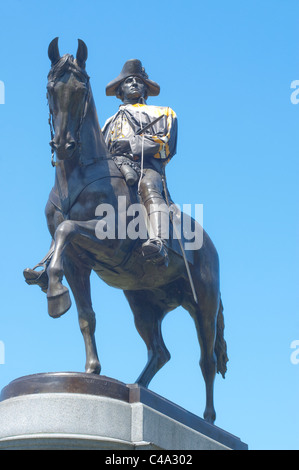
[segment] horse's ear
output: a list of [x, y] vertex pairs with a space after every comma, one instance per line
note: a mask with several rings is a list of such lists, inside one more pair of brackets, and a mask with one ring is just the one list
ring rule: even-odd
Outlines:
[[48, 54], [50, 61], [51, 59], [51, 63], [52, 67], [60, 58], [60, 55], [58, 47], [58, 37], [54, 38], [49, 45], [48, 50]]
[[85, 63], [87, 59], [88, 55], [88, 52], [86, 44], [80, 39], [78, 39], [78, 47], [76, 57], [77, 64], [82, 68], [85, 68]]

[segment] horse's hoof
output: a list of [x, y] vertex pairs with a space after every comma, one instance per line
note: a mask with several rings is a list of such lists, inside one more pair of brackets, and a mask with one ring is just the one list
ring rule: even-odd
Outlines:
[[48, 304], [48, 311], [49, 315], [53, 318], [58, 318], [68, 311], [71, 306], [71, 301], [68, 289], [64, 287], [65, 290], [61, 293], [55, 296], [47, 296]]
[[204, 415], [204, 419], [211, 424], [215, 424], [214, 423], [216, 419], [216, 414], [214, 410], [210, 411], [205, 411]]
[[85, 369], [85, 373], [92, 374], [94, 374], [99, 375], [101, 371], [101, 366], [98, 360], [95, 360], [87, 365], [87, 363]]

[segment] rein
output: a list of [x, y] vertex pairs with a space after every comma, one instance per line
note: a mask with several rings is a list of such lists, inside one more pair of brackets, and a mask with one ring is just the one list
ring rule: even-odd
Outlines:
[[[81, 156], [81, 131], [83, 123], [87, 113], [89, 101], [90, 99], [91, 89], [89, 80], [89, 76], [87, 79], [87, 88], [88, 86], [87, 92], [85, 96], [85, 101], [83, 111], [81, 115], [76, 138], [76, 144], [78, 148], [79, 154], [79, 162], [80, 166], [83, 166], [83, 162]], [[52, 142], [55, 136], [54, 125], [53, 114], [48, 101], [49, 111], [49, 116], [48, 121], [50, 129], [51, 141]], [[51, 165], [55, 168], [57, 165], [57, 161], [55, 161], [55, 151], [52, 146], [51, 155]], [[70, 159], [74, 156], [72, 155]]]
[[[51, 141], [53, 141], [55, 134], [54, 135], [53, 122], [53, 115], [49, 105], [49, 103], [48, 102], [49, 110], [49, 115], [48, 122], [50, 127]], [[51, 149], [51, 163], [54, 168], [56, 165], [56, 163], [54, 159], [55, 155], [55, 152], [53, 146]]]

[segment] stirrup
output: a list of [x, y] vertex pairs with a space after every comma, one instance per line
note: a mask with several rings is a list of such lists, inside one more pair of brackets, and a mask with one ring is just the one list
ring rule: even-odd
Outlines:
[[145, 259], [151, 261], [156, 264], [168, 266], [168, 253], [167, 246], [165, 241], [159, 238], [150, 239], [143, 243], [142, 248], [142, 252]]
[[[46, 263], [40, 263], [33, 267], [32, 269], [28, 268], [24, 269], [23, 273], [25, 280], [25, 282], [29, 285], [38, 285], [44, 293], [47, 293], [48, 287], [48, 277], [46, 269], [47, 268]], [[39, 271], [35, 270], [39, 267], [43, 267], [43, 270]]]

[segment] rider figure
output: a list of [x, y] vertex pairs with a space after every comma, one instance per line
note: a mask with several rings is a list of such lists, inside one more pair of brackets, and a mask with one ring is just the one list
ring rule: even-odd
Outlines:
[[[106, 88], [106, 96], [117, 96], [123, 103], [116, 114], [107, 120], [102, 130], [109, 150], [114, 156], [127, 157], [129, 161], [141, 166], [141, 177], [138, 187], [140, 196], [150, 221], [150, 237], [142, 246], [143, 256], [158, 263], [167, 265], [168, 260], [167, 247], [168, 234], [163, 232], [163, 228], [167, 228], [169, 215], [165, 208], [162, 179], [165, 166], [176, 152], [177, 132], [177, 122], [176, 115], [170, 107], [150, 106], [145, 103], [148, 96], [157, 96], [161, 90], [158, 84], [149, 79], [140, 61], [133, 58], [125, 63], [119, 76], [108, 84]], [[141, 130], [147, 126], [147, 129], [143, 134]], [[152, 126], [148, 126], [152, 122], [154, 122]], [[128, 166], [122, 165], [123, 169]]]
[[[160, 91], [159, 84], [149, 79], [140, 61], [133, 58], [125, 63], [119, 76], [106, 86], [106, 96], [115, 96], [123, 102], [116, 114], [107, 120], [102, 130], [108, 148], [125, 177], [129, 185], [137, 180], [128, 179], [126, 169], [131, 168], [138, 171], [140, 177], [138, 187], [140, 196], [149, 218], [151, 227], [149, 239], [142, 246], [142, 251], [145, 258], [162, 265], [168, 265], [167, 238], [163, 232], [163, 227], [168, 227], [169, 213], [161, 208], [165, 208], [165, 203], [163, 195], [163, 184], [162, 180], [165, 166], [176, 153], [177, 131], [177, 122], [176, 115], [170, 107], [151, 106], [146, 104], [147, 96], [157, 96]], [[32, 269], [28, 268], [24, 270], [25, 281], [29, 284], [38, 284], [46, 293], [47, 289], [47, 278], [46, 269], [51, 259], [53, 248], [53, 243], [52, 248], [43, 260]], [[35, 270], [39, 265], [45, 269], [41, 271]], [[119, 161], [127, 163], [118, 165]], [[146, 127], [144, 134], [141, 130]], [[152, 122], [153, 126], [147, 126]]]

